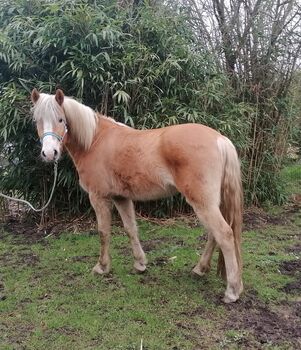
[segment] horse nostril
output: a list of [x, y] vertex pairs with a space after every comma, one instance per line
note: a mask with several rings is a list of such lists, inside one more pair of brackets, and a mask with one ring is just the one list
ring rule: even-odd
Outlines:
[[55, 148], [54, 150], [54, 156], [56, 157], [58, 153], [58, 152]]
[[46, 155], [44, 151], [41, 152], [43, 157], [46, 158]]

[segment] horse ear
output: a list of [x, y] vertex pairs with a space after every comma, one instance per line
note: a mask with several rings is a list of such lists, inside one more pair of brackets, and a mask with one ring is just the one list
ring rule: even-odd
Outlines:
[[62, 90], [61, 89], [57, 89], [56, 91], [55, 98], [57, 102], [60, 106], [62, 106], [64, 99], [64, 94]]
[[34, 105], [38, 100], [40, 96], [40, 94], [36, 88], [34, 88], [31, 93], [31, 100]]

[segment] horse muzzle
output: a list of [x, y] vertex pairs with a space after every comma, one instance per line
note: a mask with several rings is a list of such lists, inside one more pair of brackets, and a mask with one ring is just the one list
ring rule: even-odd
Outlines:
[[47, 162], [57, 161], [60, 157], [61, 156], [61, 152], [60, 149], [54, 148], [50, 149], [42, 149], [41, 154], [42, 159]]

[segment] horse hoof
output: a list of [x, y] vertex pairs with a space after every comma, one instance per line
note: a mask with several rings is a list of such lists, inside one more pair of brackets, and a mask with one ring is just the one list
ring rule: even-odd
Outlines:
[[138, 262], [135, 262], [134, 265], [134, 270], [135, 268], [136, 272], [141, 273], [145, 272], [146, 268], [146, 265], [142, 263]]
[[208, 267], [199, 268], [198, 266], [195, 266], [191, 272], [192, 272], [192, 275], [197, 276], [203, 277], [205, 274], [209, 272], [210, 268]]
[[107, 268], [102, 267], [100, 264], [96, 264], [93, 268], [92, 270], [92, 274], [97, 275], [103, 275], [108, 273], [109, 271], [109, 269]]
[[222, 300], [225, 304], [228, 304], [236, 302], [238, 299], [239, 298], [233, 298], [235, 299], [229, 298], [225, 296]]
[[234, 294], [232, 295], [225, 295], [223, 299], [223, 302], [227, 304], [233, 303], [237, 301], [239, 298], [239, 296], [235, 296]]

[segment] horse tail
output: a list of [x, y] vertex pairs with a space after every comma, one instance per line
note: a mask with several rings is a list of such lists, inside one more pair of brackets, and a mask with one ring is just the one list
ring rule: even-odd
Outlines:
[[[222, 215], [233, 231], [235, 250], [236, 257], [240, 273], [242, 272], [241, 240], [243, 203], [243, 196], [240, 163], [235, 147], [229, 139], [225, 137], [218, 138], [218, 147], [222, 158], [223, 170], [221, 188], [221, 201], [220, 208]], [[226, 277], [226, 271], [224, 257], [220, 248], [217, 269], [217, 273], [225, 279]]]

